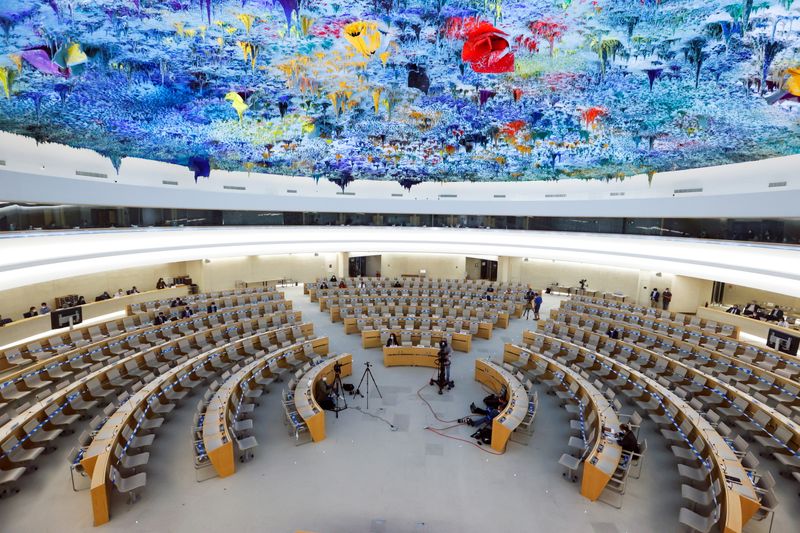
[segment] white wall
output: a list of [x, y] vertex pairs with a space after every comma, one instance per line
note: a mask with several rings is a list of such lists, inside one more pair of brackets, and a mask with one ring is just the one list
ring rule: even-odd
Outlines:
[[554, 282], [563, 286], [579, 286], [579, 280], [587, 279], [587, 289], [614, 292], [618, 291], [630, 295], [635, 295], [639, 274], [639, 270], [606, 267], [581, 263], [574, 263], [559, 261], [530, 258], [526, 261], [522, 258], [511, 258], [510, 269], [510, 280], [529, 284], [535, 289], [542, 289]]
[[29, 285], [0, 292], [0, 315], [17, 320], [22, 318], [22, 313], [27, 311], [32, 306], [39, 307], [43, 301], [53, 308], [55, 298], [72, 294], [83, 295], [88, 303], [105, 290], [112, 294], [119, 289], [128, 290], [135, 285], [140, 291], [153, 290], [159, 277], [166, 278], [189, 274], [184, 263], [169, 263], [67, 278]]
[[440, 278], [463, 279], [465, 275], [466, 258], [462, 255], [448, 254], [408, 254], [382, 253], [381, 270], [382, 276], [393, 277], [398, 277], [404, 274], [417, 274], [424, 269], [428, 278]]
[[760, 302], [769, 302], [780, 306], [789, 307], [800, 309], [800, 298], [796, 298], [777, 293], [760, 290], [742, 286], [726, 284], [724, 293], [723, 302], [729, 306], [735, 303], [742, 304], [748, 303], [753, 300]]
[[253, 282], [287, 278], [303, 282], [310, 282], [320, 277], [326, 277], [335, 271], [337, 263], [337, 253], [321, 253], [316, 256], [312, 253], [270, 256], [245, 256], [230, 258], [219, 258], [190, 262], [189, 271], [193, 273], [193, 279], [203, 292], [222, 290], [235, 287], [237, 281]]

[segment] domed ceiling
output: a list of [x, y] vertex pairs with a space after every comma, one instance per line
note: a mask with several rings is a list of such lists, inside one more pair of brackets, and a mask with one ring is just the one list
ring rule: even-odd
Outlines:
[[395, 180], [407, 187], [421, 181], [502, 181], [576, 178], [603, 179], [759, 159], [800, 152], [800, 1], [628, 0], [2, 0], [0, 8], [0, 129], [42, 141], [95, 150], [119, 166], [127, 156], [187, 165], [198, 179], [215, 168], [331, 179], [343, 185], [354, 179]]

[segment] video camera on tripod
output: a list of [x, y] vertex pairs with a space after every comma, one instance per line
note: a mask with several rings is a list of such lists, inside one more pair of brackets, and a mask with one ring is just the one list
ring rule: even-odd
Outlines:
[[445, 387], [449, 390], [454, 387], [454, 381], [449, 379], [449, 375], [448, 368], [450, 364], [448, 353], [445, 347], [440, 347], [435, 363], [438, 370], [436, 378], [431, 378], [430, 385], [434, 385], [438, 386], [438, 394], [442, 394]]

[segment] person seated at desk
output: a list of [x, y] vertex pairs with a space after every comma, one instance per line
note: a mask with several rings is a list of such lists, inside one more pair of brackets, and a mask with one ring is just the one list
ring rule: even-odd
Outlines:
[[399, 281], [395, 281], [393, 285], [393, 288], [401, 288], [402, 286], [402, 285]]
[[494, 286], [490, 285], [487, 290], [487, 292], [491, 293], [495, 292]]
[[329, 281], [334, 283], [338, 281], [336, 276], [334, 273], [330, 278], [330, 280]]
[[156, 289], [159, 290], [165, 289], [167, 287], [166, 283], [163, 278], [159, 278], [156, 285]]
[[742, 312], [737, 303], [732, 306], [730, 307], [725, 311], [728, 313], [735, 315], [741, 315]]
[[12, 322], [12, 319], [8, 318], [3, 318], [1, 314], [0, 317], [0, 327]]
[[38, 315], [37, 311], [36, 310], [34, 306], [30, 307], [29, 311], [23, 314], [24, 319], [25, 318], [30, 318]]
[[492, 301], [492, 296], [487, 290], [481, 297], [482, 300]]
[[776, 324], [779, 325], [777, 326], [789, 328], [789, 323], [785, 317], [784, 317]]
[[141, 292], [136, 288], [138, 287], [134, 286], [128, 291], [127, 290], [127, 294], [131, 295], [132, 294], [138, 294]]
[[119, 288], [114, 297], [114, 298], [118, 298], [122, 297], [126, 295], [124, 291], [120, 288]]
[[780, 322], [784, 317], [784, 312], [777, 306], [775, 306], [766, 317], [766, 320], [772, 322]]
[[321, 290], [325, 290], [329, 289], [329, 288], [328, 284], [324, 281], [320, 284], [319, 289]]
[[396, 333], [391, 333], [388, 339], [387, 340], [386, 347], [396, 346], [400, 346], [400, 345], [395, 334]]
[[626, 424], [620, 424], [620, 433], [617, 438], [617, 443], [621, 446], [623, 451], [629, 453], [640, 453], [640, 447], [635, 435], [631, 428]]
[[335, 409], [335, 404], [332, 387], [327, 382], [328, 377], [323, 377], [322, 379], [318, 380], [315, 386], [315, 398], [317, 402], [323, 410], [331, 410]]
[[75, 305], [85, 305], [86, 303], [86, 301], [84, 297], [80, 295]]
[[180, 317], [183, 318], [187, 318], [192, 317], [193, 313], [190, 307], [186, 306], [181, 313]]
[[749, 303], [751, 304], [746, 305], [742, 313], [744, 317], [745, 316], [755, 316], [760, 309], [760, 307], [758, 304], [754, 303]]
[[338, 287], [341, 289], [347, 288], [347, 286], [343, 279], [339, 284]]
[[218, 308], [215, 302], [212, 301], [207, 307], [207, 313], [213, 313], [218, 311]]
[[106, 291], [105, 290], [102, 294], [96, 297], [95, 301], [102, 301], [106, 300], [111, 299], [111, 295]]
[[163, 312], [159, 312], [157, 316], [155, 317], [154, 321], [154, 325], [161, 325], [167, 322], [167, 318]]
[[612, 327], [610, 327], [607, 331], [606, 333], [609, 338], [614, 339], [619, 339], [619, 332], [616, 328]]
[[39, 314], [43, 315], [51, 312], [51, 310], [49, 307], [46, 303], [47, 302], [42, 302], [39, 310]]

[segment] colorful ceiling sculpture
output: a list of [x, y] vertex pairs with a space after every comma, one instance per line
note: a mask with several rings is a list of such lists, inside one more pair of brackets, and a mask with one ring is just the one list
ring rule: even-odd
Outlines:
[[354, 179], [396, 180], [405, 186], [428, 180], [500, 181], [573, 178], [605, 179], [759, 159], [800, 152], [800, 2], [785, 0], [3, 0], [0, 4], [0, 129], [42, 141], [92, 149], [119, 164], [128, 156], [186, 165], [200, 178], [216, 168], [328, 178], [344, 186]]

